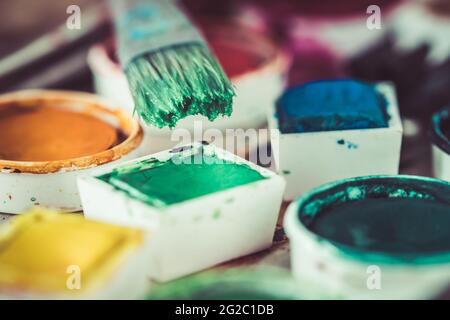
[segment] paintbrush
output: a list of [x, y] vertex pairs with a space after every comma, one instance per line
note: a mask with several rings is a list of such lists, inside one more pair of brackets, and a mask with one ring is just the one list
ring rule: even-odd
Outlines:
[[135, 110], [146, 123], [152, 124], [160, 128], [167, 126], [174, 127], [178, 120], [190, 115], [202, 114], [212, 121], [220, 115], [230, 115], [232, 111], [232, 103], [234, 92], [231, 82], [226, 76], [222, 68], [210, 51], [201, 35], [173, 0], [110, 0], [118, 41], [118, 51], [120, 62], [126, 74], [135, 105]]

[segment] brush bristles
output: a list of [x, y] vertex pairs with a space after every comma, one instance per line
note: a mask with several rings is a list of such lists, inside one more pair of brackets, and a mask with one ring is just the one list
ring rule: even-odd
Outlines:
[[219, 115], [231, 116], [232, 108], [232, 101], [235, 94], [231, 83], [224, 73], [222, 69], [210, 52], [208, 48], [200, 44], [189, 44], [164, 49], [141, 56], [132, 61], [127, 68], [126, 73], [135, 104], [135, 110], [145, 122], [150, 123], [161, 128], [165, 126], [174, 127], [178, 121], [186, 116], [200, 114], [205, 116], [211, 121], [215, 120]]

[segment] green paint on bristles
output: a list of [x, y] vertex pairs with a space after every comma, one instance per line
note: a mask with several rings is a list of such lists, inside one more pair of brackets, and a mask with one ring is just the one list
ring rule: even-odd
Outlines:
[[235, 93], [232, 85], [220, 65], [205, 45], [198, 43], [193, 43], [169, 47], [137, 57], [128, 65], [125, 71], [135, 104], [135, 110], [146, 123], [152, 124], [160, 128], [167, 126], [173, 128], [179, 120], [190, 115], [202, 115], [207, 117], [210, 121], [214, 121], [219, 115], [230, 116], [232, 112], [232, 104]]

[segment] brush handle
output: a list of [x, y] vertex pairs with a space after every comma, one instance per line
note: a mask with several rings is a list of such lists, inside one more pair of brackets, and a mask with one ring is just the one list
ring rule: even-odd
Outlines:
[[205, 43], [200, 34], [187, 17], [180, 9], [173, 0], [110, 0], [110, 4], [113, 14], [116, 31], [118, 38], [118, 53], [119, 59], [124, 69], [136, 58], [142, 55], [154, 52], [166, 48], [191, 43]]

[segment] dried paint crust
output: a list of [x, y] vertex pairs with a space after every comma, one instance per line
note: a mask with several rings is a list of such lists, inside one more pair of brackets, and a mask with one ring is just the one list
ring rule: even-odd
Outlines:
[[156, 159], [149, 159], [120, 167], [105, 175], [98, 178], [112, 185], [117, 189], [126, 193], [130, 196], [156, 207], [162, 207], [242, 185], [265, 179], [259, 172], [244, 164], [240, 164], [227, 160], [220, 159], [214, 155], [206, 155], [201, 152], [193, 155], [181, 158], [174, 157], [166, 161], [160, 161]]
[[0, 160], [0, 172], [17, 173], [26, 173], [41, 174], [52, 173], [60, 171], [73, 171], [93, 167], [116, 160], [136, 149], [140, 144], [143, 138], [143, 131], [138, 122], [133, 119], [124, 112], [120, 110], [112, 110], [105, 106], [105, 102], [94, 95], [83, 93], [64, 91], [28, 90], [4, 95], [0, 96], [0, 108], [13, 106], [28, 107], [36, 107], [36, 105], [49, 106], [59, 106], [98, 116], [116, 122], [121, 131], [125, 133], [127, 137], [124, 141], [107, 150], [91, 155], [72, 159], [51, 161], [14, 161]]

